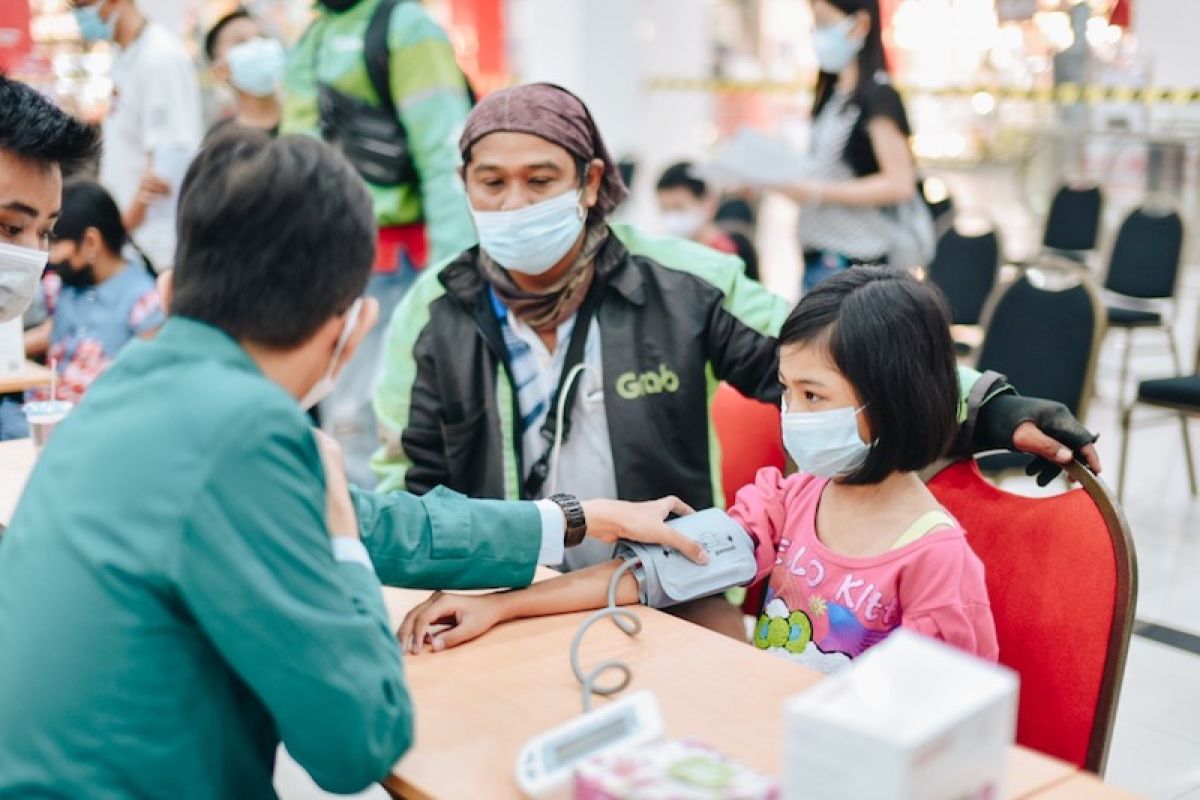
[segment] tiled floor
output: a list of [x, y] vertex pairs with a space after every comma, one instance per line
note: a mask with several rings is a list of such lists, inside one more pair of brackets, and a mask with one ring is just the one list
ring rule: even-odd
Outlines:
[[[1138, 619], [1200, 636], [1200, 500], [1190, 497], [1179, 422], [1148, 409], [1135, 414], [1135, 419], [1161, 420], [1136, 427], [1131, 437], [1125, 510], [1133, 532], [1139, 563]], [[1155, 799], [1200, 798], [1200, 655], [1135, 635], [1132, 641], [1107, 774], [1108, 781]], [[1115, 483], [1120, 452], [1117, 378], [1121, 336], [1113, 335], [1103, 349], [1096, 397], [1087, 422], [1101, 433], [1100, 448], [1109, 480]], [[1192, 363], [1198, 297], [1200, 293], [1200, 264], [1188, 269], [1183, 284], [1183, 301], [1176, 334], [1187, 367]], [[1172, 375], [1169, 357], [1152, 349], [1136, 355], [1134, 365], [1142, 378]], [[1198, 424], [1191, 423], [1192, 443], [1200, 444]]]

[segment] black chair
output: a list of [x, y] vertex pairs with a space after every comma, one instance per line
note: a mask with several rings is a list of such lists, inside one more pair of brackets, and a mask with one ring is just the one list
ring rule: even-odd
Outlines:
[[1188, 421], [1190, 417], [1200, 416], [1200, 350], [1199, 348], [1193, 374], [1162, 379], [1148, 380], [1139, 383], [1136, 399], [1124, 409], [1121, 420], [1122, 434], [1122, 450], [1117, 489], [1119, 499], [1123, 498], [1133, 411], [1139, 405], [1161, 408], [1173, 412], [1180, 424], [1191, 493], [1194, 497], [1198, 493], [1196, 472], [1190, 438]]
[[[1078, 418], [1085, 418], [1105, 323], [1103, 307], [1088, 277], [1077, 272], [1045, 274], [1039, 271], [1022, 272], [1016, 281], [995, 291], [984, 312], [985, 336], [980, 348], [976, 368], [981, 371], [992, 370], [1004, 374], [1022, 394], [1060, 401]], [[980, 467], [989, 472], [1000, 472], [1024, 466], [1030, 459], [1028, 455], [1011, 453], [980, 458]], [[1065, 289], [1042, 288], [1034, 282], [1046, 282], [1048, 277], [1068, 284]]]
[[996, 284], [999, 271], [1001, 250], [998, 236], [993, 229], [978, 235], [967, 235], [950, 226], [939, 238], [934, 257], [928, 268], [928, 278], [942, 290], [950, 304], [952, 325], [979, 325], [984, 305]]
[[[1169, 300], [1175, 296], [1184, 242], [1184, 223], [1177, 212], [1169, 208], [1140, 207], [1133, 210], [1122, 222], [1112, 247], [1104, 288], [1120, 297], [1137, 300]], [[1182, 370], [1170, 323], [1160, 311], [1133, 307], [1126, 305], [1108, 305], [1107, 314], [1109, 327], [1125, 330], [1125, 342], [1120, 371], [1120, 397], [1124, 396], [1134, 331], [1138, 329], [1155, 329], [1165, 335], [1177, 376]]]
[[948, 188], [941, 179], [934, 177], [926, 177], [918, 180], [918, 187], [931, 215], [935, 232], [939, 237], [954, 224], [957, 211], [956, 205]]
[[1099, 187], [1075, 189], [1064, 185], [1058, 189], [1052, 201], [1045, 225], [1042, 244], [1044, 249], [1082, 263], [1087, 253], [1095, 248], [1099, 232], [1102, 202], [1102, 193]]

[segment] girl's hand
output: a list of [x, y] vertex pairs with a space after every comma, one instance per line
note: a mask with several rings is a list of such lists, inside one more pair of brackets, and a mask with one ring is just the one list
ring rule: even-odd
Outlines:
[[[402, 650], [413, 655], [418, 655], [428, 643], [435, 652], [462, 644], [480, 636], [507, 618], [503, 609], [504, 592], [481, 595], [467, 595], [447, 594], [439, 591], [434, 593], [430, 598], [408, 612], [397, 633]], [[435, 633], [429, 633], [430, 626], [448, 624], [448, 629]]]

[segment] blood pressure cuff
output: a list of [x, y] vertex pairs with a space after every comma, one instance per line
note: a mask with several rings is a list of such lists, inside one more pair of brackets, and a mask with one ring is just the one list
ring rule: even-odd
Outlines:
[[708, 565], [697, 565], [676, 550], [662, 546], [623, 541], [617, 546], [616, 557], [641, 563], [633, 571], [639, 585], [640, 600], [645, 605], [656, 608], [664, 608], [686, 601], [715, 594], [732, 587], [749, 583], [757, 573], [754, 541], [740, 525], [719, 509], [708, 509], [667, 523], [692, 539], [701, 542], [709, 557]]

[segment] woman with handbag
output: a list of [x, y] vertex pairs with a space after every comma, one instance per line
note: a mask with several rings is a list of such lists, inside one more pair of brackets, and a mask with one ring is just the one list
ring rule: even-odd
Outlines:
[[829, 276], [856, 265], [922, 266], [932, 254], [932, 221], [917, 190], [916, 168], [908, 140], [911, 131], [903, 103], [890, 81], [882, 40], [878, 0], [810, 0], [814, 21], [813, 42], [819, 69], [814, 95], [810, 151], [810, 177], [786, 188], [785, 193], [802, 205], [800, 232], [805, 264], [803, 287], [805, 292]]

